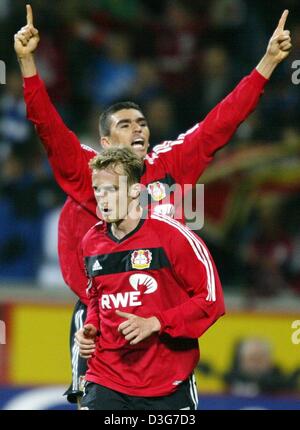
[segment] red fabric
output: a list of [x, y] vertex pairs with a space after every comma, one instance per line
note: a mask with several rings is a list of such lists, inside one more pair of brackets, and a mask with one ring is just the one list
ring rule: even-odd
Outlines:
[[88, 304], [88, 300], [86, 295], [87, 279], [82, 262], [82, 256], [80, 250], [81, 240], [88, 230], [98, 221], [97, 217], [86, 210], [74, 200], [69, 197], [68, 198], [61, 212], [59, 223], [59, 233], [58, 250], [60, 265], [63, 277], [66, 283], [79, 298], [83, 303]]
[[[119, 242], [114, 241], [105, 229], [94, 226], [83, 239], [83, 257], [96, 257], [101, 266], [100, 270], [91, 277], [90, 299], [86, 323], [93, 323], [100, 331], [95, 356], [89, 360], [89, 369], [86, 375], [86, 379], [127, 394], [141, 396], [165, 396], [176, 390], [178, 382], [187, 379], [193, 371], [199, 359], [198, 339], [225, 311], [221, 284], [212, 258], [203, 242], [186, 227], [166, 216], [153, 215], [131, 234]], [[159, 334], [155, 334], [136, 345], [130, 345], [117, 330], [119, 324], [125, 320], [116, 315], [116, 309], [143, 317], [157, 316], [162, 326]], [[138, 269], [134, 267], [133, 256], [136, 251], [141, 250], [145, 253], [157, 248], [163, 249], [169, 263], [160, 267], [152, 266], [154, 259], [150, 259], [149, 268]], [[109, 255], [127, 252], [129, 265], [120, 273], [120, 266], [110, 266]], [[141, 279], [138, 283], [138, 287], [134, 288], [132, 277], [146, 276], [147, 281]], [[135, 295], [135, 303], [127, 299], [131, 293]], [[184, 339], [194, 339], [187, 348]]]
[[[50, 100], [42, 80], [37, 75], [30, 78], [24, 78], [24, 94], [27, 110], [28, 119], [33, 122], [45, 148], [56, 180], [59, 185], [74, 202], [69, 201], [63, 211], [59, 229], [59, 252], [62, 271], [65, 280], [71, 289], [83, 300], [87, 302], [85, 294], [86, 284], [83, 280], [83, 274], [77, 267], [78, 255], [81, 239], [86, 231], [96, 220], [96, 204], [91, 183], [91, 174], [87, 163], [96, 153], [91, 149], [82, 147], [75, 134], [66, 127]], [[176, 183], [183, 188], [185, 184], [195, 184], [202, 173], [213, 157], [214, 153], [228, 142], [240, 123], [255, 109], [267, 81], [255, 69], [251, 74], [243, 79], [232, 92], [211, 111], [204, 120], [185, 133], [181, 134], [175, 141], [166, 141], [154, 148], [153, 152], [145, 158], [145, 171], [141, 182], [146, 185], [159, 181], [164, 184], [170, 184]], [[161, 206], [166, 203], [174, 204], [174, 192], [157, 202]], [[175, 218], [183, 221], [183, 215], [178, 204]]]

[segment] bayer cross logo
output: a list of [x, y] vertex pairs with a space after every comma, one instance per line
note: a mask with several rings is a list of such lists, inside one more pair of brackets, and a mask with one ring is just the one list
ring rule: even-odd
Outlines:
[[147, 190], [148, 188], [148, 193], [150, 194], [154, 201], [159, 201], [163, 200], [166, 196], [166, 190], [164, 184], [163, 184], [158, 181], [148, 185]]
[[144, 269], [149, 268], [152, 260], [152, 254], [150, 250], [135, 250], [131, 255], [131, 260], [132, 268], [140, 270]]

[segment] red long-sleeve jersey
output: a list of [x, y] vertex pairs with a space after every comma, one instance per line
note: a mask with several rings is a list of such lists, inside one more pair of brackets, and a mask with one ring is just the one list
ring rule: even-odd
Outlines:
[[[61, 269], [65, 280], [72, 290], [87, 304], [87, 298], [85, 292], [85, 276], [76, 263], [79, 258], [80, 242], [85, 232], [97, 221], [96, 212], [96, 204], [91, 184], [91, 173], [87, 162], [94, 156], [95, 152], [81, 145], [74, 133], [68, 129], [50, 101], [45, 87], [38, 75], [24, 79], [24, 95], [27, 108], [27, 117], [33, 122], [45, 148], [57, 182], [70, 198], [63, 210], [59, 227], [59, 253]], [[176, 219], [183, 220], [183, 214], [178, 212], [173, 213], [174, 198], [176, 187], [169, 194], [167, 189], [177, 183], [183, 189], [186, 184], [194, 185], [203, 171], [212, 159], [215, 152], [228, 142], [240, 123], [254, 110], [262, 93], [267, 80], [254, 69], [251, 74], [245, 77], [230, 94], [209, 113], [204, 120], [172, 141], [166, 141], [156, 146], [152, 152], [145, 158], [145, 167], [141, 182], [146, 186], [151, 197], [151, 203], [159, 204], [162, 212], [174, 215]]]
[[[101, 333], [97, 341], [95, 355], [90, 359], [86, 379], [117, 391], [131, 395], [144, 396], [163, 396], [172, 393], [180, 383], [190, 376], [199, 360], [199, 351], [197, 339], [225, 312], [222, 290], [216, 267], [208, 250], [202, 240], [183, 224], [167, 216], [153, 213], [149, 218], [141, 220], [135, 230], [120, 240], [115, 239], [108, 227], [104, 227], [102, 222], [93, 227], [85, 236], [82, 243], [82, 250], [88, 275], [90, 279], [88, 314], [86, 322], [94, 325]], [[161, 324], [161, 330], [136, 345], [131, 345], [117, 329], [119, 324], [125, 320], [116, 315], [116, 309], [146, 318], [156, 316]]]

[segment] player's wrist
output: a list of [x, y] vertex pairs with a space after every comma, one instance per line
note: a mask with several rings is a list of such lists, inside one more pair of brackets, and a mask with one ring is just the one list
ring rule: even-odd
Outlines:
[[270, 66], [277, 66], [279, 63], [277, 56], [267, 51], [264, 56], [263, 58], [264, 62]]
[[267, 79], [269, 79], [274, 71], [278, 64], [278, 61], [276, 61], [275, 57], [271, 54], [266, 53], [265, 55], [257, 66], [256, 69], [259, 73]]
[[28, 54], [24, 55], [18, 56], [18, 60], [23, 77], [26, 78], [31, 77], [37, 74], [37, 70], [36, 68], [33, 54]]
[[33, 53], [28, 53], [24, 54], [20, 53], [17, 53], [17, 57], [19, 62], [26, 63], [30, 63], [34, 61], [34, 57]]
[[152, 318], [151, 316], [152, 326], [153, 333], [158, 332], [160, 332], [161, 326], [161, 324], [158, 318], [154, 316]]

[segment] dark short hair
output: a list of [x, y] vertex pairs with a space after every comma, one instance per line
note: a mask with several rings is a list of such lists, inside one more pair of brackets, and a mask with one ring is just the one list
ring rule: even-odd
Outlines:
[[111, 147], [102, 151], [96, 156], [90, 160], [89, 165], [92, 170], [103, 170], [110, 167], [114, 170], [116, 167], [121, 165], [123, 167], [124, 173], [127, 177], [130, 184], [139, 183], [141, 179], [143, 172], [143, 161], [139, 159], [136, 155], [130, 148], [126, 147], [116, 146], [118, 147]]
[[124, 101], [126, 102], [119, 102], [112, 105], [105, 110], [104, 110], [100, 116], [99, 123], [99, 132], [101, 137], [104, 136], [109, 136], [110, 134], [111, 121], [111, 117], [114, 113], [124, 109], [134, 109], [139, 111], [142, 112], [140, 106], [133, 102], [129, 101]]

